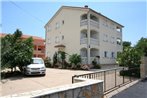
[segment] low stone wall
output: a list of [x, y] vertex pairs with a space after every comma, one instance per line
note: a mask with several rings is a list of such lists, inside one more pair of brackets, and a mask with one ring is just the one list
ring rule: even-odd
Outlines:
[[141, 60], [140, 73], [142, 79], [147, 77], [147, 57], [142, 57]]
[[103, 96], [103, 81], [99, 80], [95, 80], [80, 78], [75, 78], [74, 81], [75, 83], [73, 84], [61, 87], [58, 88], [60, 89], [56, 89], [52, 91], [49, 91], [45, 93], [34, 96], [32, 97], [37, 98], [43, 98], [41, 97], [46, 98], [102, 98]]
[[81, 78], [75, 78], [74, 80], [74, 84], [71, 84], [57, 87], [51, 88], [40, 90], [29, 92], [18, 94], [13, 95], [9, 96], [4, 96], [4, 98], [9, 98], [18, 97], [31, 98], [29, 97], [34, 98], [103, 98], [103, 81], [101, 80], [96, 80]]

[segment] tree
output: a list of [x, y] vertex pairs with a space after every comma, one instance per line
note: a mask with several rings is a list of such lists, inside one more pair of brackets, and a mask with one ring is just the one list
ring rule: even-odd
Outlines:
[[125, 41], [123, 43], [123, 49], [125, 49], [127, 47], [131, 47], [131, 42]]
[[65, 65], [66, 53], [62, 51], [60, 51], [59, 50], [58, 55], [60, 54], [60, 57], [62, 61], [61, 60], [62, 64], [62, 68], [66, 67], [65, 66], [64, 63]]
[[44, 60], [45, 66], [49, 68], [53, 67], [51, 65], [51, 61], [50, 57], [46, 57]]
[[1, 55], [1, 63], [2, 61], [1, 65], [2, 69], [8, 68], [12, 68], [11, 69], [12, 72], [14, 68], [19, 67], [21, 71], [22, 67], [23, 66], [24, 66], [30, 63], [33, 55], [33, 39], [31, 38], [27, 38], [29, 39], [23, 40], [21, 39], [22, 33], [22, 32], [17, 29], [14, 33], [15, 34], [10, 35], [10, 34], [7, 35], [1, 39], [1, 50], [2, 54]]
[[129, 42], [125, 41], [124, 43], [123, 41], [123, 52], [118, 53], [117, 58], [118, 63], [119, 61], [119, 65], [129, 67], [130, 68], [135, 67], [139, 67], [140, 63], [141, 56], [140, 51], [137, 51], [139, 50], [134, 47], [131, 47], [131, 42]]
[[58, 59], [57, 60], [58, 56], [56, 51], [53, 57], [53, 65], [55, 65], [56, 64]]
[[141, 54], [145, 56], [147, 56], [147, 38], [143, 38], [143, 36], [138, 42], [135, 47], [139, 50], [137, 51], [140, 51]]

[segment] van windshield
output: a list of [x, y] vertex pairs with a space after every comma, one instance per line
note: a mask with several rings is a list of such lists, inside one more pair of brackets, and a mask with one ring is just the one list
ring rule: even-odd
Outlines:
[[33, 59], [33, 64], [43, 64], [43, 61], [40, 59]]

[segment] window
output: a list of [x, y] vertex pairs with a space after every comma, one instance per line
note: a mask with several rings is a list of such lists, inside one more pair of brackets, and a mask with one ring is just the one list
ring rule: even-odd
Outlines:
[[47, 32], [50, 32], [51, 31], [51, 27], [49, 25], [47, 28]]
[[114, 41], [115, 39], [112, 35], [111, 37], [111, 43], [114, 44]]
[[57, 21], [56, 25], [56, 29], [60, 28], [59, 27], [59, 23]]
[[64, 24], [64, 20], [62, 20], [62, 26]]
[[41, 51], [43, 49], [39, 48], [38, 47], [38, 51]]
[[111, 55], [112, 58], [114, 58], [114, 52], [112, 52]]
[[108, 42], [108, 35], [106, 34], [104, 34], [104, 39], [103, 40], [104, 42]]
[[107, 55], [107, 51], [104, 51], [104, 56], [106, 59]]
[[64, 39], [64, 35], [62, 35], [62, 41]]
[[59, 38], [60, 37], [56, 36], [55, 41], [55, 43], [59, 43]]
[[119, 38], [117, 38], [117, 45], [121, 45], [121, 39]]
[[49, 37], [48, 42], [49, 45], [51, 43], [51, 39]]

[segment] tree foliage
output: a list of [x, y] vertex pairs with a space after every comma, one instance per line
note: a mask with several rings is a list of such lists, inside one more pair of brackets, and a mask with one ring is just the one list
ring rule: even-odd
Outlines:
[[125, 49], [127, 47], [131, 47], [131, 42], [125, 41], [123, 43], [123, 49]]
[[138, 42], [135, 47], [139, 50], [142, 55], [147, 56], [147, 38], [141, 38]]
[[53, 65], [55, 65], [58, 61], [58, 55], [56, 51], [53, 56]]
[[1, 65], [2, 69], [6, 68], [10, 68], [12, 69], [18, 67], [19, 67], [21, 70], [23, 65], [24, 66], [30, 63], [31, 61], [31, 59], [33, 55], [33, 39], [31, 37], [25, 40], [21, 39], [22, 33], [22, 32], [17, 29], [14, 33], [15, 34], [10, 35], [10, 34], [7, 35], [1, 39]]
[[58, 55], [60, 55], [61, 62], [62, 68], [63, 68], [67, 67], [65, 65], [66, 60], [65, 62], [66, 57], [66, 53], [64, 51], [60, 51], [59, 50]]
[[139, 52], [136, 48], [132, 47], [126, 47], [123, 51], [122, 53], [118, 53], [117, 61], [118, 61], [121, 66], [125, 66], [131, 68], [135, 67], [139, 67], [140, 63], [141, 56]]

